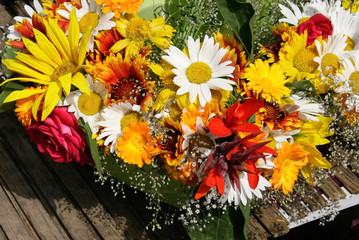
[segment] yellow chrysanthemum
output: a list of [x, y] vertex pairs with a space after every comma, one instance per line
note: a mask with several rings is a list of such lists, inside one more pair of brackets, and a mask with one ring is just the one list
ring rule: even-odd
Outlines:
[[304, 79], [309, 80], [317, 77], [320, 75], [320, 71], [318, 70], [319, 64], [312, 59], [318, 55], [314, 45], [306, 47], [307, 43], [307, 32], [300, 35], [292, 31], [291, 37], [285, 45], [281, 49], [278, 54], [279, 56], [279, 64], [284, 71], [285, 75], [289, 77], [289, 81], [299, 81]]
[[70, 15], [70, 22], [68, 32], [68, 38], [54, 20], [50, 18], [43, 21], [46, 27], [47, 36], [33, 28], [37, 44], [28, 39], [22, 38], [26, 48], [31, 54], [17, 53], [16, 59], [9, 59], [3, 60], [4, 65], [9, 69], [20, 74], [22, 76], [6, 80], [3, 84], [7, 82], [17, 80], [27, 82], [31, 82], [48, 87], [41, 89], [13, 91], [3, 102], [10, 102], [29, 97], [37, 94], [41, 94], [34, 102], [32, 109], [32, 116], [36, 119], [40, 104], [44, 98], [41, 120], [44, 120], [52, 111], [60, 100], [63, 90], [69, 95], [71, 84], [90, 95], [90, 91], [85, 78], [80, 71], [85, 58], [89, 34], [84, 34], [79, 48], [80, 35], [79, 26], [74, 8]]
[[298, 174], [300, 169], [307, 165], [308, 161], [308, 152], [303, 149], [305, 148], [294, 143], [292, 144], [284, 141], [282, 148], [278, 150], [278, 157], [274, 160], [275, 168], [272, 177], [269, 181], [272, 185], [274, 189], [282, 189], [283, 193], [287, 194], [292, 191], [294, 184], [297, 179]]
[[165, 17], [160, 17], [155, 19], [149, 20], [145, 20], [137, 15], [135, 14], [124, 14], [116, 23], [118, 32], [126, 39], [119, 40], [110, 50], [112, 52], [118, 52], [125, 48], [126, 48], [126, 55], [132, 56], [141, 49], [144, 45], [145, 41], [149, 40], [155, 45], [161, 49], [168, 48], [172, 43], [171, 38], [175, 29], [171, 26], [165, 24]]
[[[14, 110], [17, 116], [19, 121], [21, 122], [24, 127], [30, 126], [32, 122], [32, 108], [36, 99], [42, 94], [37, 94], [21, 99], [17, 100], [15, 106], [16, 106], [15, 110]], [[41, 86], [36, 88], [32, 87], [28, 87], [23, 91], [28, 91], [39, 90], [43, 88]]]
[[249, 81], [247, 85], [248, 89], [251, 90], [269, 102], [273, 101], [279, 103], [282, 97], [290, 95], [290, 90], [284, 85], [287, 81], [282, 69], [281, 69], [279, 65], [275, 63], [270, 66], [267, 61], [262, 61], [261, 59], [257, 59], [254, 64], [250, 64], [245, 73], [244, 76]]
[[131, 164], [135, 164], [142, 168], [143, 163], [149, 164], [152, 162], [153, 156], [159, 153], [159, 149], [155, 146], [154, 142], [150, 133], [150, 129], [147, 122], [136, 122], [134, 123], [130, 123], [129, 126], [124, 128], [122, 137], [118, 139], [116, 147], [118, 157], [122, 158], [124, 162]]

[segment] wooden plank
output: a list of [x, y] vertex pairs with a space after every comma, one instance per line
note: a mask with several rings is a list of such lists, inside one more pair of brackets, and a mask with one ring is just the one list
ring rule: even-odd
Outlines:
[[32, 228], [30, 224], [26, 220], [26, 218], [20, 216], [7, 196], [3, 185], [0, 188], [0, 201], [1, 205], [0, 210], [0, 225], [5, 236], [10, 239], [23, 240], [30, 240], [28, 239], [34, 240], [39, 239], [35, 232]]
[[8, 236], [6, 234], [1, 225], [0, 226], [0, 239], [7, 240], [9, 240]]
[[355, 194], [359, 193], [359, 178], [348, 169], [342, 166], [337, 166], [332, 169], [334, 175], [344, 186], [351, 194]]
[[253, 215], [251, 215], [248, 222], [246, 231], [247, 229], [248, 240], [265, 240], [268, 238], [268, 234], [265, 229], [264, 229]]
[[112, 240], [125, 239], [124, 232], [121, 228], [107, 211], [104, 207], [99, 201], [93, 192], [87, 184], [72, 165], [66, 165], [62, 163], [57, 163], [49, 159], [49, 163], [53, 168], [55, 172], [59, 177], [69, 191], [72, 196], [77, 203], [81, 208], [101, 236], [107, 240]]
[[321, 195], [314, 187], [315, 186], [310, 186], [309, 184], [305, 182], [301, 187], [299, 191], [299, 188], [295, 186], [295, 188], [294, 188], [296, 192], [301, 198], [308, 206], [311, 210], [311, 211], [315, 211], [326, 206], [327, 202], [325, 200]]
[[93, 169], [89, 167], [76, 166], [77, 170], [85, 180], [89, 186], [93, 189], [96, 196], [101, 202], [109, 212], [120, 227], [124, 232], [125, 237], [128, 239], [136, 239], [147, 240], [151, 239], [148, 235], [144, 229], [146, 225], [143, 221], [143, 218], [137, 219], [132, 209], [135, 207], [132, 200], [127, 195], [125, 199], [122, 196], [118, 195], [115, 197], [110, 185], [108, 182], [103, 185], [97, 182], [95, 182], [95, 178], [93, 173]]
[[[27, 183], [27, 179], [22, 176], [19, 171], [14, 164], [12, 160], [8, 154], [4, 149], [3, 144], [0, 144], [0, 154], [2, 158], [0, 169], [0, 173], [6, 183], [6, 185], [9, 189], [7, 194], [13, 198], [13, 203], [16, 202], [24, 213], [34, 229], [41, 239], [69, 239], [66, 233], [50, 208], [45, 209], [44, 205], [41, 202], [37, 197], [35, 193]], [[1, 184], [4, 185], [5, 183]]]
[[288, 225], [289, 223], [283, 215], [272, 205], [268, 205], [254, 210], [254, 213], [256, 217], [265, 227], [273, 237], [278, 237], [283, 235], [289, 232], [289, 228]]
[[0, 133], [7, 141], [8, 145], [7, 147], [17, 154], [17, 163], [18, 167], [22, 168], [23, 173], [27, 176], [30, 184], [43, 203], [46, 201], [56, 214], [69, 234], [74, 239], [100, 239], [100, 238], [92, 226], [87, 217], [77, 205], [72, 202], [72, 198], [68, 193], [66, 189], [57, 178], [56, 174], [44, 164], [44, 160], [28, 141], [23, 129], [21, 125], [8, 113], [5, 113], [0, 115], [1, 124]]
[[300, 202], [300, 200], [297, 201], [289, 202], [288, 201], [285, 205], [281, 206], [284, 210], [293, 220], [297, 220], [305, 217], [309, 212]]
[[331, 177], [328, 176], [322, 180], [319, 186], [320, 188], [328, 198], [332, 201], [336, 201], [346, 197], [346, 195], [344, 191], [339, 187], [339, 185], [332, 180]]

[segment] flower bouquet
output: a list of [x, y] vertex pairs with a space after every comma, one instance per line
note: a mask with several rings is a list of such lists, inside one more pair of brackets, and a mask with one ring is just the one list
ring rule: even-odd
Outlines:
[[[2, 82], [1, 111], [13, 109], [32, 141], [36, 142], [39, 150], [57, 162], [88, 164], [93, 166], [100, 181], [111, 181], [116, 194], [121, 191], [121, 184], [126, 184], [147, 194], [154, 218], [150, 226], [159, 227], [155, 218], [162, 214], [160, 201], [172, 206], [171, 211], [164, 214], [169, 224], [176, 217], [182, 221], [192, 239], [211, 239], [219, 235], [226, 239], [244, 239], [251, 206], [258, 205], [258, 199], [269, 202], [281, 195], [290, 195], [297, 180], [302, 180], [314, 184], [332, 164], [317, 148], [329, 143], [328, 137], [341, 127], [348, 129], [357, 126], [358, 77], [359, 19], [356, 2], [313, 0], [299, 6], [291, 2], [265, 1], [211, 0], [168, 0], [164, 1], [122, 0], [78, 0], [34, 1], [34, 8], [26, 6], [27, 17], [15, 17], [16, 24], [9, 27], [8, 39], [2, 62], [6, 80]], [[269, 10], [277, 13], [267, 20]], [[324, 152], [335, 149], [335, 143]]]

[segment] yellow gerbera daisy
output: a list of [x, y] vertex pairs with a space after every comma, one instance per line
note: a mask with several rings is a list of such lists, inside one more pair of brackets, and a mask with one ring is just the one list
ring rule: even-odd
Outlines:
[[79, 47], [80, 34], [79, 27], [75, 11], [74, 9], [70, 15], [70, 23], [68, 31], [68, 38], [53, 19], [44, 20], [47, 36], [33, 28], [37, 44], [28, 39], [22, 38], [26, 48], [31, 54], [17, 53], [16, 59], [9, 59], [3, 60], [4, 65], [10, 70], [18, 73], [22, 76], [6, 80], [2, 84], [7, 82], [16, 80], [35, 83], [48, 87], [41, 89], [25, 90], [14, 91], [6, 98], [4, 102], [10, 102], [29, 97], [37, 94], [41, 94], [34, 102], [32, 109], [32, 116], [36, 119], [40, 104], [44, 98], [41, 120], [44, 120], [52, 111], [60, 100], [63, 89], [68, 95], [72, 84], [89, 95], [91, 93], [85, 78], [80, 71], [85, 58], [89, 34], [84, 34]]
[[250, 64], [245, 73], [244, 76], [249, 81], [247, 85], [248, 89], [251, 90], [269, 102], [273, 101], [279, 103], [282, 97], [290, 95], [290, 89], [284, 85], [287, 81], [282, 69], [279, 65], [275, 63], [270, 66], [268, 62], [257, 59], [254, 64]]
[[126, 12], [129, 13], [137, 13], [139, 10], [139, 6], [145, 1], [143, 0], [96, 0], [97, 4], [101, 5], [104, 4], [104, 6], [102, 10], [105, 14], [111, 11], [115, 12], [115, 17], [118, 18], [122, 15], [121, 14]]
[[290, 35], [292, 36], [287, 43], [282, 47], [278, 54], [279, 56], [279, 63], [281, 67], [284, 71], [285, 75], [289, 77], [289, 81], [299, 81], [305, 79], [309, 80], [317, 77], [320, 75], [320, 71], [318, 70], [319, 64], [313, 60], [318, 54], [314, 45], [307, 47], [307, 32], [300, 35], [292, 31]]
[[156, 147], [154, 142], [150, 133], [150, 129], [147, 122], [137, 122], [135, 123], [130, 123], [129, 126], [124, 128], [122, 137], [119, 138], [116, 147], [118, 157], [122, 158], [124, 162], [131, 164], [135, 164], [142, 168], [143, 163], [149, 164], [152, 162], [153, 156], [159, 154], [159, 148]]
[[126, 47], [126, 55], [132, 56], [140, 50], [144, 45], [145, 41], [149, 40], [153, 42], [153, 44], [162, 49], [168, 48], [172, 43], [171, 38], [175, 29], [171, 26], [165, 24], [165, 17], [160, 17], [155, 19], [149, 20], [145, 20], [137, 15], [135, 14], [127, 14], [127, 13], [119, 19], [116, 23], [117, 25], [117, 29], [121, 35], [125, 38], [117, 42], [110, 50], [110, 51], [115, 53], [120, 51]]
[[272, 185], [274, 189], [282, 189], [284, 194], [287, 194], [292, 191], [294, 184], [297, 179], [298, 174], [300, 169], [307, 165], [308, 161], [308, 152], [303, 149], [305, 148], [294, 143], [292, 144], [287, 142], [283, 142], [282, 148], [278, 150], [278, 157], [274, 160], [275, 168], [272, 177], [269, 181]]

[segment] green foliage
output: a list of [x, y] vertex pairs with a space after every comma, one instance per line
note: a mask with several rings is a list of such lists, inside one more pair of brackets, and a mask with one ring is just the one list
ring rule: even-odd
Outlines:
[[231, 205], [223, 214], [221, 209], [212, 210], [212, 216], [214, 216], [214, 220], [212, 221], [201, 231], [187, 227], [187, 231], [192, 240], [227, 240], [242, 240], [247, 239], [246, 226], [249, 219], [250, 213], [250, 205], [248, 204], [245, 206], [241, 204], [239, 209], [235, 209]]
[[306, 92], [308, 96], [316, 97], [317, 98], [319, 97], [313, 84], [313, 83], [308, 80], [301, 80], [301, 81], [289, 83], [286, 84], [286, 86], [292, 89], [292, 93], [290, 94], [295, 94], [299, 92]]
[[220, 12], [226, 22], [231, 28], [235, 34], [244, 46], [244, 47], [251, 58], [253, 54], [253, 49], [252, 26], [252, 19], [254, 14], [254, 10], [251, 4], [246, 2], [245, 0], [216, 0], [217, 5]]
[[86, 135], [86, 140], [90, 149], [91, 155], [93, 159], [97, 169], [100, 175], [101, 175], [101, 170], [102, 168], [98, 150], [98, 147], [95, 139], [92, 138], [92, 132], [88, 124], [81, 118], [78, 119], [79, 125], [82, 128]]
[[150, 165], [145, 165], [141, 168], [136, 165], [124, 163], [122, 160], [113, 158], [112, 156], [107, 156], [106, 161], [105, 168], [109, 175], [115, 178], [121, 182], [134, 187], [142, 191], [158, 197], [162, 201], [168, 204], [178, 208], [182, 207], [184, 205], [182, 203], [186, 201], [185, 196], [194, 196], [193, 188], [187, 188], [182, 182], [168, 177], [160, 170]]
[[18, 82], [7, 82], [2, 88], [2, 90], [0, 94], [0, 113], [7, 111], [14, 108], [15, 104], [15, 102], [4, 103], [4, 101], [8, 95], [14, 91], [19, 90], [21, 90], [25, 88], [25, 86]]
[[[17, 49], [9, 46], [7, 45], [5, 45], [3, 52], [2, 59], [15, 59]], [[11, 76], [11, 71], [4, 66], [4, 64], [1, 64], [1, 67], [4, 74], [6, 78], [10, 78]]]

